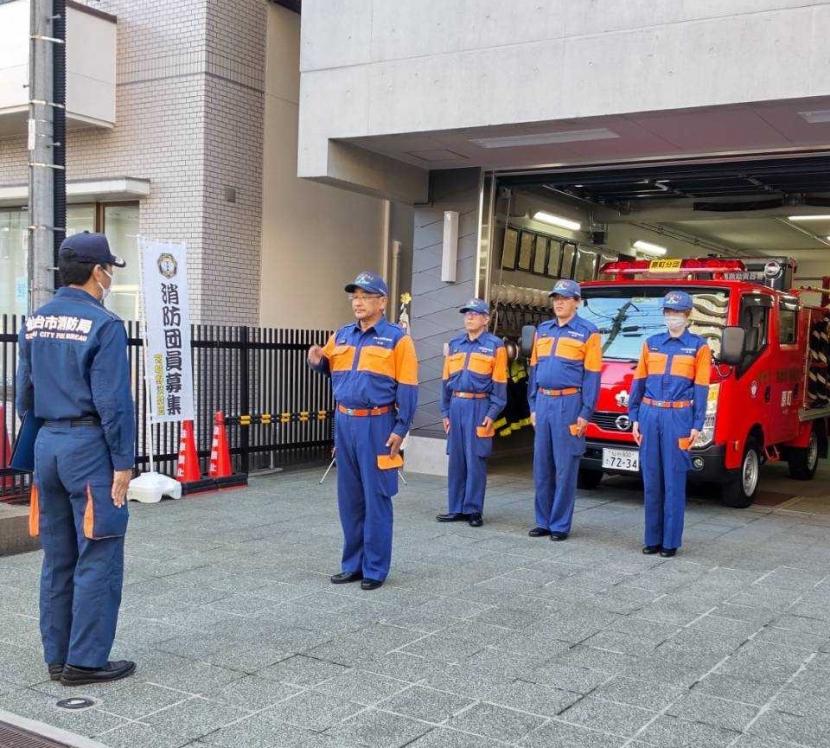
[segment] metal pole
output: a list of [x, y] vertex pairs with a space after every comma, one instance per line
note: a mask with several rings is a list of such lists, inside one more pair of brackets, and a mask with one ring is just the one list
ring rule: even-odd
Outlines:
[[54, 0], [30, 0], [29, 108], [28, 135], [27, 141], [29, 156], [29, 248], [27, 260], [29, 288], [29, 309], [30, 313], [51, 299], [54, 288], [55, 172], [63, 169], [63, 165], [54, 163], [54, 112], [56, 107], [63, 108], [63, 102], [54, 102], [54, 50], [57, 45], [63, 45], [65, 40], [54, 37]]

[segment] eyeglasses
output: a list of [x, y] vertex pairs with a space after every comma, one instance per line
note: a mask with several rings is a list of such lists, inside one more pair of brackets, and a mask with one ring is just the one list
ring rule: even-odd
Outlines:
[[355, 294], [349, 294], [348, 297], [350, 301], [372, 299], [377, 299], [384, 298], [379, 294], [363, 294], [359, 295]]

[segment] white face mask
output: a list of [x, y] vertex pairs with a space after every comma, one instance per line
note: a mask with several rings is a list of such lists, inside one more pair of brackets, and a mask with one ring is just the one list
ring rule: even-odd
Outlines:
[[112, 285], [113, 276], [102, 267], [101, 268], [102, 272], [109, 278], [111, 282], [109, 287], [104, 287], [99, 281], [98, 285], [102, 293], [101, 300], [102, 304], [107, 298], [110, 294]]
[[682, 315], [664, 315], [664, 321], [667, 327], [670, 332], [677, 332], [682, 330], [686, 324], [686, 318]]

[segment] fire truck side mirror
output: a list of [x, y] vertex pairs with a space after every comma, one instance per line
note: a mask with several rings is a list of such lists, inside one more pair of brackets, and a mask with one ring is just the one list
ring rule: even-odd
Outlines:
[[721, 349], [718, 358], [719, 362], [734, 366], [739, 364], [743, 358], [746, 332], [744, 328], [735, 326], [728, 326], [723, 329], [721, 341]]
[[524, 357], [529, 359], [532, 353], [534, 338], [536, 331], [536, 327], [533, 325], [526, 325], [522, 327], [521, 340], [521, 355]]

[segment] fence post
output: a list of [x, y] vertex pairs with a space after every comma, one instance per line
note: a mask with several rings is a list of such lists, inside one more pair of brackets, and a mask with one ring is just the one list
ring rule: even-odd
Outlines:
[[[250, 388], [249, 365], [249, 327], [240, 325], [239, 329], [240, 355], [239, 367], [240, 391], [240, 415], [250, 415]], [[250, 432], [251, 426], [240, 426], [241, 472], [248, 474], [250, 466], [249, 461]]]

